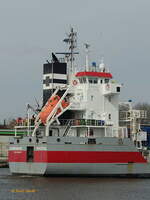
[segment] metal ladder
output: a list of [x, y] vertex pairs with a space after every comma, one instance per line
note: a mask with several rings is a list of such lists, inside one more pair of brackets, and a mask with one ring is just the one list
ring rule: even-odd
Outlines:
[[67, 135], [69, 132], [71, 128], [71, 120], [69, 120], [65, 130], [63, 134], [63, 137]]

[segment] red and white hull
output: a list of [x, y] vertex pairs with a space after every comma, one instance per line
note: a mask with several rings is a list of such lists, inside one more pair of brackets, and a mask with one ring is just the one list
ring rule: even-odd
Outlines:
[[[112, 139], [103, 138], [103, 144], [99, 145], [75, 144], [50, 144], [48, 139], [43, 145], [43, 142], [37, 144], [34, 140], [31, 144], [26, 144], [26, 140], [22, 139], [19, 144], [11, 144], [9, 150], [9, 164], [11, 173], [24, 174], [33, 174], [42, 175], [46, 174], [55, 175], [97, 175], [101, 176], [112, 175], [125, 175], [146, 176], [150, 175], [150, 165], [140, 152], [138, 152], [130, 140], [126, 139], [125, 143], [121, 145], [118, 144], [117, 138], [110, 138]], [[33, 157], [32, 161], [28, 161], [27, 156], [27, 146], [33, 146], [34, 148]]]

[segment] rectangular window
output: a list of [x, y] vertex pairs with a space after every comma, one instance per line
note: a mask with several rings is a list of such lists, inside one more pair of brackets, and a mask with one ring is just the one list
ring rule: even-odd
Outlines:
[[109, 79], [105, 79], [105, 83], [109, 83]]
[[89, 79], [89, 83], [92, 83], [93, 82], [92, 79]]
[[33, 162], [34, 160], [34, 147], [32, 146], [28, 146], [27, 149], [27, 162]]
[[52, 130], [49, 130], [49, 136], [52, 136]]
[[120, 87], [118, 87], [116, 88], [117, 92], [120, 92]]
[[109, 114], [108, 117], [109, 121], [111, 118], [111, 114]]
[[95, 84], [98, 83], [98, 79], [96, 78], [89, 78], [89, 83]]
[[82, 83], [82, 79], [80, 78], [79, 77], [79, 82]]
[[83, 83], [86, 83], [86, 79], [87, 78], [83, 77]]
[[94, 79], [94, 84], [97, 84], [98, 83], [98, 79]]

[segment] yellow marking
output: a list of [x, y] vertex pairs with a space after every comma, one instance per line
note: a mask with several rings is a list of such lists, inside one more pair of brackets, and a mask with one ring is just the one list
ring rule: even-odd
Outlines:
[[33, 193], [38, 191], [34, 189], [12, 189], [11, 192], [16, 193], [22, 193], [20, 192], [25, 193]]

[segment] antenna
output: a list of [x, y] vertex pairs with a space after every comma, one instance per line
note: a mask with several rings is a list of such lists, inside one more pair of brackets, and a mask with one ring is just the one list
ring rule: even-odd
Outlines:
[[104, 55], [102, 56], [100, 62], [101, 60], [101, 64], [104, 64]]
[[42, 109], [39, 107], [41, 107], [39, 102], [36, 98], [37, 97], [33, 97], [36, 99], [35, 100], [37, 107], [36, 111], [37, 110], [38, 111]]
[[85, 46], [86, 58], [86, 71], [89, 71], [89, 49], [90, 45], [86, 43], [83, 45]]
[[100, 60], [100, 62], [99, 66], [100, 72], [105, 72], [106, 70], [104, 62], [104, 56], [102, 56]]
[[74, 50], [77, 46], [77, 33], [75, 32], [74, 31], [72, 27], [71, 26], [71, 30], [69, 34], [67, 34], [67, 39], [66, 37], [63, 41], [68, 44], [69, 44], [69, 47], [70, 53], [68, 54], [70, 57], [71, 66], [70, 71], [71, 75], [74, 71], [73, 67], [74, 68], [73, 64], [74, 58], [74, 54], [77, 54], [73, 52], [75, 51]]

